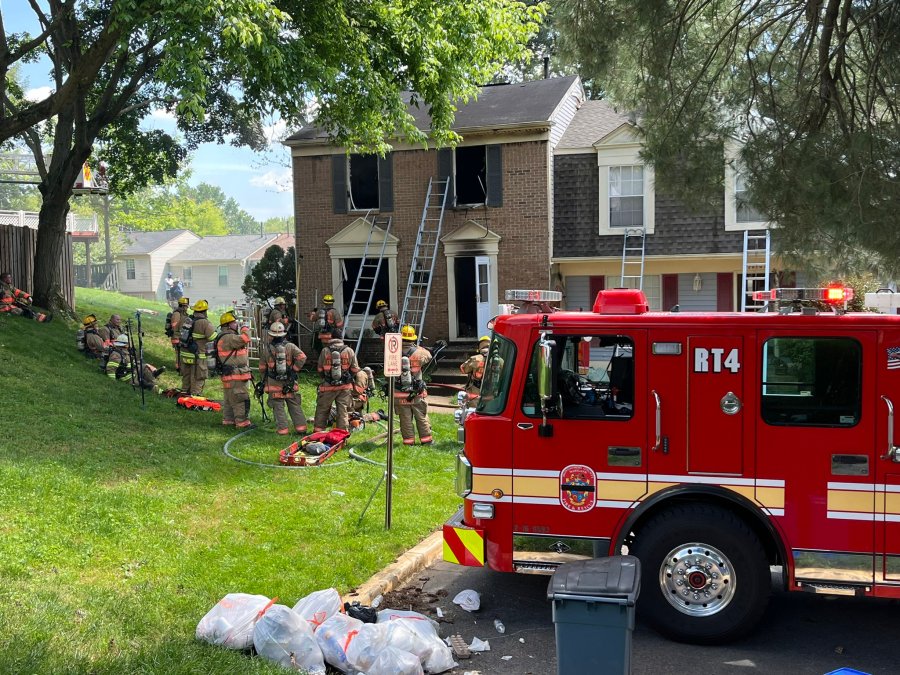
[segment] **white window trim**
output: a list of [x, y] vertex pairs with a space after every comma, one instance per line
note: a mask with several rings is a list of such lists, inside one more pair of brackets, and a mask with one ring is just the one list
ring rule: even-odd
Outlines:
[[737, 142], [733, 141], [725, 144], [725, 171], [724, 218], [725, 222], [724, 227], [725, 231], [744, 231], [766, 229], [773, 227], [775, 223], [768, 221], [757, 221], [737, 222], [736, 182], [739, 172], [736, 168], [739, 164], [739, 157], [740, 147]]
[[609, 204], [609, 167], [624, 166], [642, 166], [644, 179], [643, 194], [644, 225], [646, 234], [653, 234], [655, 230], [655, 174], [652, 166], [644, 164], [639, 155], [641, 145], [637, 143], [606, 144], [597, 145], [597, 155], [599, 172], [599, 235], [624, 235], [626, 227], [610, 227]]
[[[136, 280], [136, 260], [133, 258], [126, 258], [125, 262], [126, 280]], [[130, 272], [132, 276], [128, 276]]]
[[[223, 288], [229, 287], [230, 282], [229, 265], [218, 265], [217, 273], [217, 277], [218, 287]], [[222, 284], [222, 272], [224, 268], [225, 274], [225, 285]]]

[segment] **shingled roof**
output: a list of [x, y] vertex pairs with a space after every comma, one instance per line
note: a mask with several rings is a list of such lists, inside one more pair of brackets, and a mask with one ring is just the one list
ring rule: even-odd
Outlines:
[[[554, 111], [577, 79], [577, 75], [557, 78], [551, 78], [512, 84], [489, 85], [481, 88], [478, 98], [459, 105], [452, 129], [458, 132], [489, 128], [527, 127], [542, 124], [549, 124]], [[314, 124], [288, 137], [285, 145], [320, 143], [327, 140], [326, 132]], [[414, 118], [416, 127], [423, 131], [429, 131], [431, 122], [430, 115], [426, 109], [409, 104], [413, 94], [407, 93], [403, 95], [408, 105], [408, 111]], [[418, 106], [425, 106], [420, 99]]]
[[263, 235], [242, 235], [212, 236], [204, 237], [199, 241], [172, 258], [169, 262], [209, 262], [243, 260], [249, 257], [259, 250], [272, 244], [280, 236], [276, 234], [267, 234]]
[[124, 234], [128, 244], [121, 255], [144, 255], [149, 254], [156, 250], [183, 233], [190, 233], [190, 230], [182, 229], [174, 230], [152, 231], [142, 231], [128, 232]]
[[603, 100], [587, 100], [576, 113], [557, 146], [555, 150], [589, 149], [597, 142], [624, 124], [633, 123], [628, 116], [618, 112], [607, 102]]

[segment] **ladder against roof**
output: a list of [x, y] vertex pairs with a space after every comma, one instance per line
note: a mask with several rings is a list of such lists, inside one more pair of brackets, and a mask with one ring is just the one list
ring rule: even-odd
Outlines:
[[744, 232], [743, 255], [742, 275], [743, 283], [741, 298], [741, 312], [763, 310], [768, 306], [767, 302], [753, 300], [753, 291], [769, 291], [770, 267], [770, 230], [748, 230]]
[[644, 271], [646, 231], [644, 227], [627, 227], [624, 232], [621, 272], [621, 287], [642, 289]]
[[449, 178], [437, 179], [431, 178], [429, 182], [422, 216], [413, 253], [400, 319], [402, 325], [410, 325], [415, 329], [417, 336], [421, 340], [429, 298], [449, 188]]
[[[359, 316], [360, 325], [354, 350], [359, 353], [366, 322], [374, 296], [377, 282], [384, 259], [387, 244], [392, 221], [391, 216], [377, 216], [372, 219], [362, 257], [348, 307], [342, 334], [342, 338], [346, 337], [353, 315]], [[359, 309], [354, 313], [355, 307]]]

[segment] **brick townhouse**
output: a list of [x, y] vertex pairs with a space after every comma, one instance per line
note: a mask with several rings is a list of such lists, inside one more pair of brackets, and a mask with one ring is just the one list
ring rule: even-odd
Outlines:
[[[441, 339], [470, 341], [487, 331], [486, 324], [508, 288], [546, 288], [550, 282], [550, 241], [554, 223], [552, 163], [555, 149], [585, 96], [577, 76], [483, 87], [477, 99], [459, 107], [453, 129], [463, 137], [457, 148], [425, 149], [396, 141], [386, 157], [346, 153], [345, 149], [330, 145], [322, 129], [310, 126], [291, 136], [285, 141], [292, 155], [300, 308], [318, 307], [322, 294], [331, 292], [346, 314], [368, 238], [372, 240], [369, 251], [384, 249], [384, 258], [367, 311], [355, 307], [349, 327], [351, 333], [370, 324], [376, 300], [383, 298], [399, 311], [402, 306], [430, 179], [450, 178], [423, 335], [430, 341]], [[419, 129], [428, 130], [429, 121], [426, 111], [410, 107]], [[371, 221], [377, 217], [379, 225], [372, 230]]]

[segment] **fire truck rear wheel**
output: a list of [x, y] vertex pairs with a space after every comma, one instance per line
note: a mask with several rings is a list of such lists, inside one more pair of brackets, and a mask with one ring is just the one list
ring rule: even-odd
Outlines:
[[771, 588], [771, 579], [766, 555], [758, 538], [743, 520], [727, 509], [706, 504], [691, 504], [671, 508], [654, 516], [637, 533], [630, 552], [641, 560], [642, 578], [637, 614], [669, 638], [699, 644], [718, 644], [731, 641], [749, 632], [761, 618], [767, 604]]

